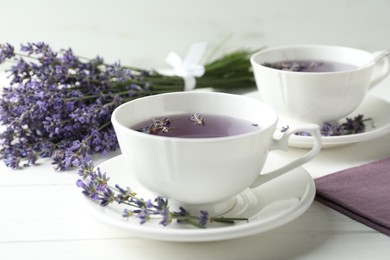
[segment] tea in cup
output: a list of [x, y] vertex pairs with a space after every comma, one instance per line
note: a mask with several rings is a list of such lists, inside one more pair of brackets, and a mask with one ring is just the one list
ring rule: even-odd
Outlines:
[[348, 115], [358, 107], [369, 90], [383, 80], [390, 72], [389, 58], [385, 58], [378, 62], [371, 62], [381, 52], [374, 53], [352, 48], [321, 45], [292, 45], [265, 49], [253, 55], [251, 61], [256, 82], [262, 101], [271, 106], [283, 117], [290, 119], [295, 122], [306, 122], [319, 124], [336, 121]]
[[[178, 92], [140, 98], [126, 103], [116, 108], [112, 115], [112, 122], [118, 139], [122, 154], [139, 184], [156, 195], [163, 196], [184, 206], [208, 205], [228, 200], [249, 187], [254, 187], [271, 180], [311, 160], [319, 151], [322, 143], [318, 125], [309, 124], [286, 131], [278, 141], [273, 138], [278, 118], [277, 113], [269, 106], [255, 99], [238, 95], [208, 92]], [[260, 174], [269, 152], [275, 149], [288, 149], [288, 138], [297, 131], [306, 131], [311, 133], [315, 140], [313, 148], [301, 157], [271, 172]]]

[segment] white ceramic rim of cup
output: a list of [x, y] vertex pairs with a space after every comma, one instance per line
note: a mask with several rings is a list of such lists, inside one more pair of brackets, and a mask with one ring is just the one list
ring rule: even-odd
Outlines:
[[[252, 55], [250, 59], [253, 66], [257, 66], [261, 68], [267, 70], [278, 71], [281, 73], [303, 74], [310, 75], [315, 75], [336, 74], [363, 70], [375, 65], [374, 63], [370, 66], [366, 67], [362, 67], [374, 58], [373, 54], [367, 51], [355, 48], [342, 46], [330, 45], [306, 44], [298, 44], [294, 45], [287, 45], [272, 47], [267, 48], [259, 51]], [[284, 59], [282, 58], [269, 61], [270, 60], [263, 60], [259, 61], [259, 57], [273, 52], [279, 52], [282, 50], [299, 50], [297, 49], [315, 50], [326, 49], [334, 51], [342, 51], [355, 52], [355, 53], [366, 57], [366, 60], [362, 59], [361, 64], [355, 68], [347, 70], [340, 71], [322, 72], [303, 72], [295, 71], [279, 70], [268, 67], [261, 65], [265, 62], [277, 62], [289, 60], [295, 60], [293, 59]], [[325, 60], [327, 58], [308, 58], [310, 59]], [[326, 60], [335, 62], [340, 60]], [[348, 63], [348, 61], [340, 61], [343, 62]], [[294, 58], [297, 59], [303, 59], [301, 58]]]
[[[231, 140], [238, 138], [249, 137], [257, 134], [261, 132], [265, 131], [274, 125], [276, 125], [279, 119], [279, 116], [273, 108], [259, 100], [252, 98], [240, 95], [216, 92], [196, 91], [191, 91], [189, 92], [173, 92], [149, 96], [147, 96], [130, 101], [120, 105], [113, 112], [111, 118], [112, 123], [123, 133], [128, 134], [138, 135], [143, 138], [154, 138], [162, 140], [170, 140], [178, 142], [200, 142], [198, 141], [207, 142], [213, 142]], [[241, 99], [254, 104], [261, 106], [264, 112], [272, 116], [273, 114], [273, 120], [269, 120], [270, 122], [265, 125], [260, 125], [259, 129], [246, 133], [236, 135], [220, 137], [193, 138], [173, 137], [169, 137], [146, 134], [130, 128], [133, 125], [135, 125], [143, 121], [148, 120], [153, 118], [153, 116], [148, 117], [144, 117], [143, 119], [136, 122], [128, 125], [118, 121], [118, 116], [122, 113], [124, 109], [128, 109], [128, 106], [133, 106], [140, 102], [153, 101], [153, 99], [157, 99], [164, 98], [164, 96], [184, 96], [186, 95], [195, 95], [199, 96], [203, 95], [212, 96], [226, 96], [238, 99]], [[160, 116], [165, 116], [163, 111]], [[211, 111], [210, 114], [214, 114]]]

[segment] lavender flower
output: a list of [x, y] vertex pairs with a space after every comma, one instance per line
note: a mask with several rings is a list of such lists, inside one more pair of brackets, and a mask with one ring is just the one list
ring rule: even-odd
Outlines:
[[199, 125], [204, 126], [205, 124], [205, 118], [202, 116], [198, 114], [194, 113], [193, 115], [192, 113], [189, 119], [191, 121], [196, 125]]
[[151, 123], [148, 125], [137, 130], [144, 133], [155, 135], [157, 135], [160, 133], [167, 133], [170, 129], [171, 124], [171, 120], [169, 118], [165, 117], [164, 118], [158, 119], [152, 119], [152, 123]]
[[134, 210], [133, 213], [134, 214], [140, 219], [140, 224], [143, 224], [150, 219], [150, 214], [148, 210], [146, 209], [140, 209], [138, 210]]
[[208, 223], [209, 219], [209, 215], [207, 211], [201, 210], [200, 213], [199, 220], [199, 224], [200, 226], [204, 226]]
[[[326, 122], [322, 125], [320, 129], [322, 137], [323, 136], [333, 136], [348, 135], [361, 133], [365, 131], [365, 121], [369, 121], [373, 120], [370, 118], [366, 119], [365, 120], [363, 115], [359, 115], [353, 118], [346, 118], [344, 122], [340, 124], [338, 123], [332, 123]], [[306, 132], [297, 132], [296, 135], [303, 136], [310, 136], [310, 133]], [[281, 132], [286, 132], [289, 128], [289, 126], [285, 126], [287, 127], [282, 127]]]
[[173, 217], [173, 214], [169, 211], [169, 207], [168, 209], [167, 207], [163, 209], [158, 213], [162, 216], [162, 220], [158, 223], [160, 224], [164, 226], [165, 226], [169, 225], [172, 221]]
[[[70, 48], [55, 51], [47, 44], [42, 42], [21, 44], [20, 52], [16, 52], [13, 46], [7, 43], [0, 45], [0, 63], [7, 61], [12, 62], [12, 67], [8, 70], [10, 82], [8, 86], [4, 87], [0, 97], [0, 123], [5, 126], [5, 130], [0, 133], [0, 157], [7, 166], [15, 169], [24, 166], [34, 165], [39, 158], [51, 157], [56, 170], [65, 170], [72, 167], [78, 167], [90, 159], [91, 155], [95, 153], [106, 153], [118, 148], [116, 136], [110, 121], [111, 114], [116, 107], [123, 103], [140, 97], [162, 93], [183, 90], [183, 78], [162, 76], [155, 71], [123, 66], [118, 62], [111, 64], [105, 64], [103, 58], [86, 59], [76, 56]], [[256, 87], [250, 67], [249, 58], [251, 52], [243, 51], [238, 51], [206, 65], [206, 72], [203, 77], [197, 79], [197, 88], [208, 87], [213, 87], [217, 89], [226, 89], [244, 86]], [[167, 131], [167, 127], [159, 130]]]
[[4, 62], [4, 61], [13, 57], [14, 55], [14, 47], [7, 43], [3, 44], [0, 44], [0, 63]]
[[346, 118], [346, 122], [345, 122], [339, 126], [341, 134], [345, 135], [350, 134], [354, 134], [361, 133], [365, 131], [365, 121], [372, 120], [370, 119], [364, 119], [363, 115], [359, 115], [352, 119], [350, 118]]
[[232, 224], [238, 220], [248, 220], [245, 218], [238, 218], [210, 217], [207, 211], [200, 210], [200, 216], [194, 216], [180, 206], [179, 211], [170, 211], [167, 199], [160, 196], [147, 200], [137, 197], [137, 193], [132, 190], [128, 187], [124, 188], [117, 184], [112, 187], [109, 183], [109, 178], [105, 172], [102, 172], [100, 168], [94, 168], [92, 161], [86, 162], [84, 161], [80, 166], [79, 174], [81, 179], [77, 180], [76, 185], [82, 189], [82, 193], [91, 199], [97, 202], [104, 207], [114, 203], [123, 204], [127, 206], [122, 213], [122, 217], [127, 218], [134, 217], [139, 219], [140, 224], [144, 224], [154, 216], [158, 217], [162, 220], [158, 223], [164, 226], [170, 225], [174, 219], [181, 224], [189, 224], [203, 229], [210, 222], [218, 222]]

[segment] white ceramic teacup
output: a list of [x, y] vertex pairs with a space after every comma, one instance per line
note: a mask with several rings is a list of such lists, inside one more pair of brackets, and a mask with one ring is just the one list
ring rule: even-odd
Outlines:
[[[346, 116], [357, 108], [370, 88], [374, 86], [386, 77], [390, 71], [389, 59], [385, 58], [376, 63], [372, 63], [368, 66], [364, 66], [374, 59], [380, 52], [372, 53], [357, 49], [345, 47], [320, 45], [291, 45], [265, 49], [255, 54], [250, 58], [259, 92], [263, 101], [274, 108], [280, 116], [298, 122], [305, 122], [321, 124], [338, 120]], [[355, 68], [342, 71], [324, 72], [301, 72], [280, 70], [264, 66], [264, 63], [271, 63], [287, 61], [303, 61], [337, 62], [351, 65]]]
[[[126, 103], [116, 108], [112, 115], [112, 121], [122, 153], [129, 165], [132, 173], [143, 187], [157, 195], [164, 196], [183, 205], [203, 205], [221, 202], [229, 199], [249, 187], [255, 187], [295, 168], [310, 160], [319, 152], [321, 145], [321, 138], [318, 126], [311, 124], [289, 130], [278, 140], [273, 139], [278, 117], [275, 111], [267, 105], [255, 99], [238, 95], [208, 92], [177, 92], [140, 98]], [[146, 120], [184, 113], [197, 113], [205, 116], [206, 120], [208, 114], [229, 116], [250, 121], [259, 126], [254, 132], [224, 137], [200, 138], [164, 137], [140, 132], [129, 128]], [[312, 149], [303, 156], [272, 172], [265, 174], [261, 172], [269, 151], [276, 149], [288, 149], [288, 137], [296, 131], [309, 131], [314, 137], [315, 143]]]

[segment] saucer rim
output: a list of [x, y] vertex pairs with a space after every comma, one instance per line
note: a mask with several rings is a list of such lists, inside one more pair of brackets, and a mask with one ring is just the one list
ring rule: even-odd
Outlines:
[[[366, 132], [356, 134], [339, 136], [322, 136], [322, 144], [321, 148], [330, 148], [367, 141], [378, 138], [387, 134], [390, 133], [390, 120], [386, 120], [388, 121], [376, 128], [370, 130]], [[299, 148], [312, 148], [314, 140], [311, 136], [299, 136], [295, 135], [290, 137], [289, 142], [289, 146]], [[390, 108], [390, 102], [371, 94], [367, 94], [360, 105], [352, 112], [345, 117], [355, 117], [363, 106], [370, 102], [377, 103], [382, 103]], [[257, 90], [244, 94], [247, 96], [260, 100], [259, 92]], [[280, 116], [279, 118], [278, 127], [283, 126], [283, 121], [288, 121], [287, 117]]]
[[[297, 167], [294, 171], [304, 176], [306, 187], [302, 194], [298, 203], [289, 209], [284, 211], [277, 217], [270, 220], [262, 221], [254, 221], [236, 225], [218, 227], [207, 229], [170, 229], [169, 227], [157, 226], [147, 226], [147, 223], [142, 225], [129, 222], [115, 218], [105, 213], [106, 209], [110, 210], [110, 205], [103, 207], [97, 203], [82, 195], [85, 202], [88, 206], [88, 211], [99, 221], [112, 227], [127, 231], [138, 237], [151, 239], [155, 240], [177, 242], [196, 242], [219, 241], [239, 238], [253, 235], [265, 232], [286, 224], [292, 221], [304, 213], [310, 207], [314, 200], [316, 190], [314, 181], [310, 174], [302, 167]], [[96, 167], [107, 168], [110, 164], [117, 165], [123, 160], [123, 155], [118, 155], [101, 163]], [[274, 184], [277, 183], [275, 179]]]

